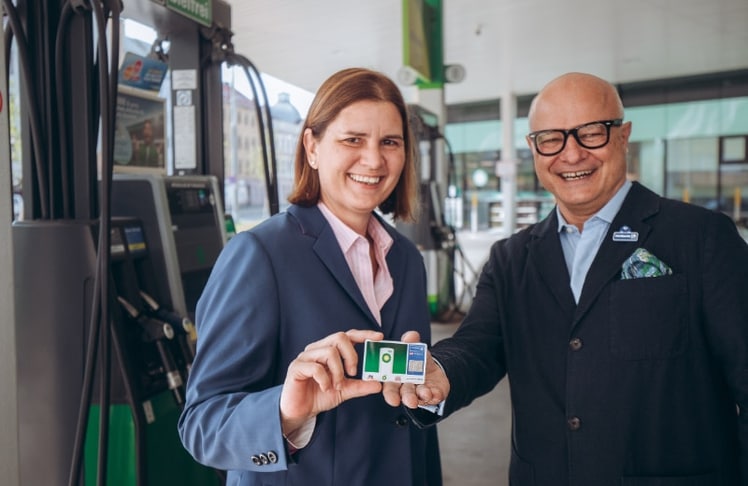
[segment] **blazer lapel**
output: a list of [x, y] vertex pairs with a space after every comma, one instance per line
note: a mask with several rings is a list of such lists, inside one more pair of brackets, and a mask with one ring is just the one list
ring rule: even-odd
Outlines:
[[[387, 223], [382, 222], [382, 224], [393, 239], [393, 243], [387, 255], [386, 259], [389, 272], [393, 281], [393, 293], [381, 309], [381, 326], [385, 336], [389, 336], [396, 323], [397, 311], [399, 307], [399, 302], [402, 297], [402, 286], [397, 284], [405, 279], [404, 275], [406, 268], [405, 253], [399, 240], [401, 237], [390, 228]], [[427, 306], [424, 301], [424, 308]]]
[[298, 206], [291, 206], [288, 211], [294, 215], [301, 224], [302, 233], [317, 239], [313, 244], [313, 249], [333, 277], [350, 297], [369, 318], [374, 326], [379, 327], [355, 281], [355, 280], [333, 231], [317, 207], [305, 208]]
[[[622, 264], [638, 247], [642, 246], [651, 230], [651, 226], [644, 221], [659, 210], [658, 196], [638, 183], [634, 183], [621, 208], [611, 224], [603, 242], [587, 274], [576, 311], [573, 325], [577, 324], [597, 298], [604, 287], [613, 279], [619, 279]], [[632, 232], [638, 233], [637, 241], [613, 241], [613, 234], [625, 226], [629, 227]]]
[[533, 238], [528, 244], [528, 250], [529, 260], [532, 261], [541, 277], [560, 306], [568, 313], [573, 312], [575, 304], [569, 283], [570, 279], [558, 234], [558, 219], [555, 208], [547, 218], [532, 229]]

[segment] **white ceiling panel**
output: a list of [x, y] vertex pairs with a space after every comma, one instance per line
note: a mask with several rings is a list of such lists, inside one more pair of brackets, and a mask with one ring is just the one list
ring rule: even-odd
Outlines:
[[[455, 103], [497, 98], [508, 92], [523, 94], [534, 93], [551, 78], [568, 71], [590, 71], [614, 82], [628, 82], [748, 68], [748, 0], [630, 0], [626, 2], [607, 0], [442, 0], [445, 63], [461, 63], [467, 71], [463, 82], [445, 86], [446, 103]], [[402, 63], [402, 0], [229, 0], [232, 10], [232, 27], [235, 50], [249, 58], [260, 70], [313, 92], [325, 78], [338, 69], [351, 66], [365, 66], [380, 70], [395, 78]]]

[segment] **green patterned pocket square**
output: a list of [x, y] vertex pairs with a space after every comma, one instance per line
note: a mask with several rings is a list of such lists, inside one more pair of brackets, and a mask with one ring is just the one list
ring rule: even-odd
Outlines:
[[638, 248], [632, 254], [622, 265], [621, 275], [621, 279], [628, 279], [656, 277], [672, 274], [672, 269], [647, 250], [643, 248]]

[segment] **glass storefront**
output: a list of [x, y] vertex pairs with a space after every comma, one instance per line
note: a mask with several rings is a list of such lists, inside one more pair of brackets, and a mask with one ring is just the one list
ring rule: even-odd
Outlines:
[[687, 201], [730, 214], [737, 221], [744, 218], [748, 203], [748, 161], [746, 157], [745, 141], [748, 136], [748, 96], [725, 99], [676, 103], [626, 109], [626, 119], [633, 122], [630, 153], [631, 157], [636, 160], [636, 170], [630, 175], [666, 197]]
[[[657, 104], [626, 108], [625, 119], [633, 123], [629, 152], [628, 171], [630, 179], [639, 181], [665, 197], [682, 200], [724, 212], [744, 226], [748, 217], [748, 96]], [[500, 200], [500, 181], [494, 168], [501, 157], [502, 120], [489, 120], [460, 122], [448, 121], [445, 131], [454, 153], [456, 181], [461, 181], [465, 207], [469, 209], [472, 201], [488, 201], [480, 211], [490, 211], [490, 200]], [[531, 155], [524, 138], [528, 130], [527, 118], [517, 118], [514, 126], [518, 165], [517, 182], [518, 208], [523, 200], [538, 199], [545, 201], [548, 195], [539, 185], [534, 173]], [[474, 178], [475, 173], [487, 174], [486, 183], [481, 187], [475, 187]], [[479, 230], [491, 226], [490, 214], [483, 214], [480, 218]], [[543, 217], [552, 205], [543, 204], [536, 216]]]

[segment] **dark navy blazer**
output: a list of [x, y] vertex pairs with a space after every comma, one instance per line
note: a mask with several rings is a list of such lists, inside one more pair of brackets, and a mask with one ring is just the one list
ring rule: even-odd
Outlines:
[[426, 278], [422, 256], [415, 246], [384, 221], [383, 225], [395, 240], [386, 260], [395, 285], [393, 294], [381, 310], [382, 328], [377, 324], [354, 280], [333, 231], [317, 207], [305, 208], [295, 206], [232, 238], [218, 259], [197, 307], [196, 320], [198, 336], [196, 356], [188, 382], [185, 408], [178, 426], [184, 446], [199, 462], [228, 472], [228, 485], [375, 485], [402, 486], [441, 485], [436, 430], [420, 430], [407, 419], [402, 409], [388, 406], [380, 394], [351, 400], [331, 411], [319, 415], [310, 444], [288, 459], [279, 421], [279, 398], [288, 365], [308, 344], [336, 332], [357, 329], [383, 330], [386, 339], [399, 339], [406, 330], [419, 330], [423, 342], [430, 342], [430, 318], [426, 297]]
[[[577, 306], [574, 300], [558, 234], [555, 210], [546, 220], [494, 245], [481, 275], [472, 307], [454, 338], [437, 342], [432, 353], [446, 369], [452, 387], [444, 410], [448, 414], [493, 388], [500, 379], [508, 375], [513, 407], [513, 424], [510, 481], [511, 486], [719, 486], [748, 485], [748, 414], [735, 409], [748, 410], [748, 247], [727, 216], [660, 197], [634, 182], [589, 271]], [[639, 247], [645, 248], [672, 268], [672, 276], [621, 280], [621, 264]], [[627, 225], [638, 234], [638, 241], [613, 241], [612, 234]]]

